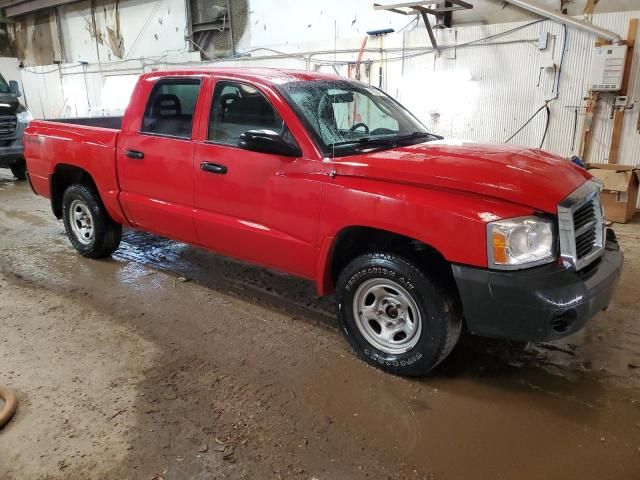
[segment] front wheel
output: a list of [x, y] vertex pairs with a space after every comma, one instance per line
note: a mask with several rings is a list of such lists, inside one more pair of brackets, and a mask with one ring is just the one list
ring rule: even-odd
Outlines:
[[90, 258], [102, 258], [111, 255], [119, 246], [122, 234], [122, 226], [114, 222], [110, 217], [97, 193], [86, 185], [76, 184], [67, 188], [63, 195], [62, 208], [63, 219], [67, 235], [75, 249], [83, 256]]
[[369, 253], [356, 258], [343, 269], [337, 283], [338, 312], [345, 337], [358, 355], [370, 364], [392, 373], [405, 376], [419, 376], [428, 373], [450, 353], [459, 338], [462, 322], [460, 310], [455, 294], [433, 276], [424, 272], [413, 263], [397, 255], [384, 253]]

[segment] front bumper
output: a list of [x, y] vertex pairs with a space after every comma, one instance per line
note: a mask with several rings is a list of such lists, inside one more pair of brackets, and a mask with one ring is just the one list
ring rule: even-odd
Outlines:
[[612, 229], [608, 229], [604, 255], [590, 265], [576, 272], [555, 264], [517, 271], [498, 271], [458, 265], [452, 267], [462, 302], [464, 315], [470, 332], [480, 335], [535, 342], [552, 340], [568, 335], [580, 329], [597, 313], [609, 305], [622, 268], [623, 257]]
[[23, 132], [27, 125], [22, 123], [18, 123], [17, 131], [8, 138], [0, 137], [0, 167], [4, 167], [11, 166], [17, 160], [24, 158]]

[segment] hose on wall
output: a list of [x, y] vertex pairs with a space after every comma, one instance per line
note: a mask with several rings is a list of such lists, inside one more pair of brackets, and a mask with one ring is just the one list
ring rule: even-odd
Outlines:
[[0, 412], [0, 429], [2, 429], [9, 421], [13, 416], [16, 410], [17, 404], [17, 400], [15, 395], [12, 391], [7, 388], [0, 385], [0, 399], [4, 400], [4, 408]]

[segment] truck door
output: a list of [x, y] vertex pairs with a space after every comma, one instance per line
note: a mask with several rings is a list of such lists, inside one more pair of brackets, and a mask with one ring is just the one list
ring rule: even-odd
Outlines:
[[[317, 255], [316, 242], [322, 188], [320, 170], [322, 166], [320, 161], [251, 151], [238, 147], [238, 139], [243, 132], [254, 129], [269, 129], [281, 134], [291, 142], [296, 142], [278, 112], [262, 92], [247, 82], [217, 81], [213, 90], [207, 128], [201, 128], [202, 139], [196, 144], [194, 168], [195, 211], [194, 216], [199, 243], [219, 252], [311, 278], [314, 274]], [[203, 122], [207, 122], [206, 112], [203, 112]]]
[[126, 131], [121, 134], [118, 147], [118, 162], [121, 200], [131, 220], [137, 227], [187, 242], [196, 242], [196, 237], [193, 222], [194, 197], [193, 192], [193, 160], [195, 144], [192, 139], [196, 106], [202, 80], [191, 78], [165, 78], [157, 81], [151, 89], [139, 132]]

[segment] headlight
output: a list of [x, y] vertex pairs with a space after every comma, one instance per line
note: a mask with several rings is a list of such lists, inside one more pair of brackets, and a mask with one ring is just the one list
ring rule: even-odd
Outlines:
[[33, 118], [29, 110], [25, 108], [25, 110], [16, 114], [17, 120], [20, 123], [29, 123]]
[[537, 217], [522, 217], [487, 223], [487, 239], [489, 267], [500, 269], [519, 269], [554, 261], [554, 247], [553, 228], [551, 222]]

